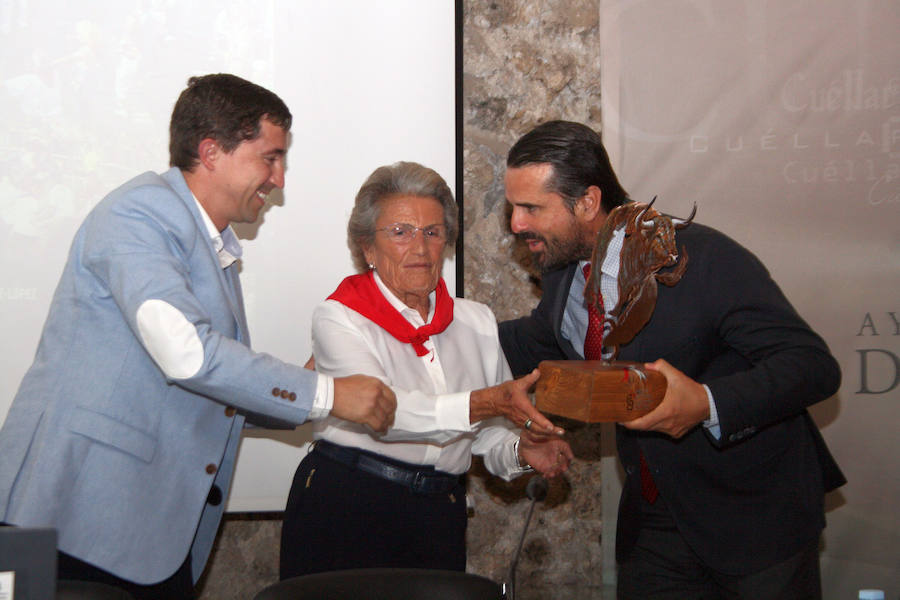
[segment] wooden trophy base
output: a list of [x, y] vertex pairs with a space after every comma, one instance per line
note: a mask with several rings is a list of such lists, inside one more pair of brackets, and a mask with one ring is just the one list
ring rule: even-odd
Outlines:
[[645, 370], [642, 363], [623, 361], [591, 361], [562, 360], [558, 361], [543, 361], [538, 366], [541, 373], [535, 392], [536, 408], [542, 412], [588, 423], [613, 422], [624, 422], [640, 417], [654, 409], [663, 399], [667, 385], [664, 376], [658, 372]]

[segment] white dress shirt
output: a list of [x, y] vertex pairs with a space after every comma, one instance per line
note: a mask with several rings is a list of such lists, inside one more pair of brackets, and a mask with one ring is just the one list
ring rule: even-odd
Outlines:
[[[411, 344], [400, 342], [377, 324], [335, 300], [327, 300], [317, 306], [312, 317], [313, 352], [317, 371], [336, 377], [359, 373], [377, 377], [391, 387], [397, 398], [397, 410], [393, 426], [383, 435], [367, 427], [330, 416], [314, 424], [314, 437], [338, 444], [367, 450], [412, 464], [431, 465], [443, 472], [460, 475], [469, 469], [472, 453], [483, 456], [488, 470], [508, 481], [524, 471], [519, 468], [514, 446], [519, 432], [504, 418], [489, 419], [472, 425], [469, 421], [469, 392], [511, 380], [511, 373], [500, 346], [495, 317], [486, 305], [454, 297], [453, 320], [443, 332], [431, 336], [425, 344], [428, 354], [418, 357]], [[374, 279], [383, 296], [415, 327], [426, 325], [418, 311], [407, 306], [391, 293], [376, 272]], [[434, 315], [435, 295], [431, 292], [429, 322]]]

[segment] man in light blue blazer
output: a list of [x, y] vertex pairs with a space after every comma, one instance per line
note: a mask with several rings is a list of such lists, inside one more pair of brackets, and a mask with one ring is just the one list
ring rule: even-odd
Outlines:
[[219, 74], [191, 78], [174, 107], [170, 128], [170, 170], [162, 174], [145, 172], [109, 194], [88, 215], [76, 235], [46, 321], [36, 356], [20, 387], [0, 434], [0, 522], [22, 526], [50, 526], [59, 529], [60, 576], [100, 580], [124, 587], [137, 597], [191, 598], [214, 541], [230, 485], [242, 426], [248, 416], [295, 425], [332, 414], [384, 431], [391, 424], [396, 404], [392, 391], [377, 379], [361, 376], [334, 379], [251, 350], [238, 275], [241, 248], [229, 223], [255, 221], [267, 195], [284, 184], [284, 163], [291, 112], [274, 93], [232, 75]]

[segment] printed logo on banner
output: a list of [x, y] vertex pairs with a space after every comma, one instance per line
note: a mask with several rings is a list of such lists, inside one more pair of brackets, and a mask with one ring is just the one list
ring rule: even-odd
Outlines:
[[844, 70], [840, 77], [821, 87], [809, 87], [809, 78], [803, 73], [793, 74], [782, 88], [782, 105], [788, 112], [822, 112], [887, 110], [900, 105], [900, 79], [892, 78], [883, 84], [875, 84], [865, 81], [863, 69]]
[[[862, 181], [870, 184], [866, 200], [873, 206], [898, 201], [897, 181], [900, 176], [900, 165], [895, 162], [885, 162], [884, 154], [888, 160], [900, 159], [900, 119], [890, 115], [880, 128], [871, 125], [853, 129], [849, 122], [835, 131], [827, 129], [822, 132], [822, 149], [852, 149], [856, 158], [845, 157], [820, 164], [797, 160], [787, 161], [782, 172], [785, 181], [790, 184], [823, 182], [832, 183]], [[863, 69], [847, 69], [840, 76], [824, 85], [817, 86], [803, 73], [795, 74], [787, 80], [781, 91], [782, 108], [789, 113], [822, 114], [847, 113], [870, 113], [890, 110], [900, 105], [900, 79], [891, 78], [885, 82], [872, 82], [867, 80]], [[794, 149], [807, 149], [810, 144], [801, 140], [800, 134], [793, 134]]]
[[[802, 129], [785, 129], [781, 127], [770, 127], [758, 133], [712, 134], [697, 132], [689, 137], [689, 151], [695, 154], [722, 152], [734, 154], [754, 152], [775, 154], [785, 158], [780, 174], [788, 185], [820, 184], [849, 184], [864, 183], [867, 187], [866, 202], [874, 206], [900, 203], [900, 115], [892, 114], [879, 121], [877, 113], [895, 112], [900, 105], [900, 79], [892, 77], [884, 81], [868, 81], [862, 68], [844, 70], [838, 77], [824, 84], [804, 72], [791, 74], [776, 92], [779, 96], [784, 119], [775, 114], [770, 116], [774, 122], [798, 120], [805, 123]], [[817, 117], [824, 119], [822, 127], [811, 126], [810, 121]]]
[[882, 150], [894, 159], [900, 158], [900, 116], [894, 115], [887, 119], [882, 129]]
[[889, 393], [900, 385], [900, 352], [895, 345], [891, 350], [883, 345], [891, 340], [900, 342], [900, 320], [895, 312], [886, 312], [883, 317], [877, 314], [866, 313], [856, 337], [879, 338], [872, 342], [880, 342], [879, 347], [859, 348], [855, 350], [859, 356], [859, 385], [856, 393], [877, 395]]

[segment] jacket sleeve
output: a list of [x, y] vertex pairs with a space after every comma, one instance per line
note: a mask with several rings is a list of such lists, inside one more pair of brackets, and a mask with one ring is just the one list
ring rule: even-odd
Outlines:
[[565, 269], [544, 275], [543, 283], [544, 292], [538, 305], [529, 316], [503, 322], [499, 324], [499, 332], [500, 342], [514, 377], [520, 377], [529, 373], [543, 360], [563, 360], [569, 358], [559, 344], [554, 329], [554, 315], [551, 307], [554, 294], [559, 292], [558, 288], [566, 282]]
[[751, 253], [723, 235], [716, 245], [716, 259], [705, 262], [703, 278], [710, 286], [699, 301], [705, 305], [704, 312], [712, 320], [709, 324], [726, 347], [744, 359], [750, 368], [735, 370], [728, 366], [717, 369], [716, 360], [727, 363], [729, 352], [721, 353], [708, 370], [707, 384], [715, 401], [722, 434], [721, 443], [735, 442], [763, 427], [801, 413], [809, 406], [827, 398], [837, 391], [841, 376], [839, 366], [824, 342], [797, 313], [759, 260]]
[[[237, 282], [228, 290], [231, 274], [223, 273], [204, 233], [183, 200], [158, 178], [125, 191], [123, 197], [97, 208], [88, 221], [79, 252], [81, 266], [91, 275], [79, 279], [91, 288], [84, 293], [112, 299], [135, 336], [156, 363], [168, 382], [247, 412], [297, 424], [306, 420], [318, 387], [318, 376], [313, 372], [252, 350], [238, 339], [246, 339], [242, 302]], [[173, 355], [171, 348], [181, 349]]]

